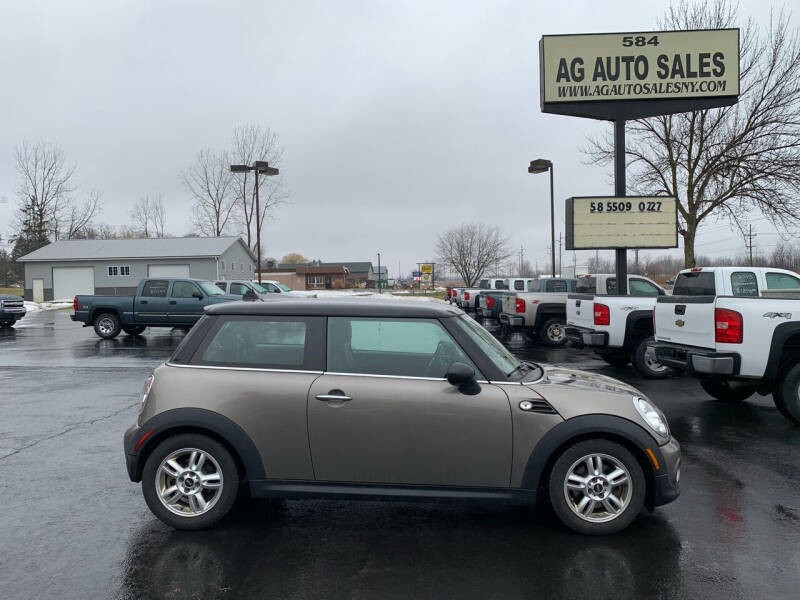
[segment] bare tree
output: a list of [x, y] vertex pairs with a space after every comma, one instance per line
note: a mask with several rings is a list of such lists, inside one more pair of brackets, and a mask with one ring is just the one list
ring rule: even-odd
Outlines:
[[441, 234], [436, 245], [436, 252], [439, 262], [455, 271], [463, 280], [468, 287], [473, 286], [489, 267], [501, 263], [509, 258], [512, 253], [507, 244], [505, 234], [497, 227], [491, 227], [481, 223], [465, 224]]
[[[262, 228], [265, 219], [273, 214], [275, 208], [288, 200], [289, 195], [283, 183], [282, 176], [259, 177], [259, 194], [260, 214], [256, 217], [254, 175], [250, 172], [239, 174], [233, 178], [233, 186], [236, 203], [239, 207], [239, 216], [241, 220], [241, 228], [249, 247], [256, 248], [256, 226], [257, 220]], [[255, 160], [266, 161], [273, 167], [280, 167], [284, 151], [279, 144], [278, 135], [270, 129], [254, 124], [237, 126], [234, 130], [234, 146], [232, 157], [236, 163], [252, 165]]]
[[220, 236], [227, 233], [236, 209], [239, 206], [233, 193], [233, 185], [229, 156], [225, 153], [216, 154], [210, 150], [201, 150], [194, 163], [183, 174], [183, 182], [195, 201], [192, 218], [195, 229], [204, 236]]
[[[165, 209], [163, 203], [161, 194], [158, 194], [152, 198], [148, 195], [140, 198], [139, 202], [134, 205], [130, 212], [130, 217], [133, 222], [133, 227], [141, 237], [155, 237], [160, 238], [165, 237]], [[121, 237], [131, 237], [125, 232], [121, 232]]]
[[71, 204], [70, 196], [74, 189], [73, 177], [76, 171], [76, 164], [68, 165], [61, 147], [42, 141], [32, 145], [26, 141], [15, 148], [16, 167], [20, 180], [17, 190], [20, 205], [17, 213], [18, 229], [24, 228], [23, 219], [29, 222], [32, 218], [36, 220], [40, 229], [49, 233], [54, 239], [58, 239], [60, 226]]
[[64, 225], [62, 238], [67, 239], [88, 239], [93, 233], [93, 220], [100, 213], [102, 206], [102, 193], [98, 190], [90, 190], [87, 196], [82, 204], [71, 203]]
[[[766, 29], [760, 30], [750, 19], [742, 28], [740, 101], [734, 106], [629, 121], [627, 129], [628, 141], [626, 151], [629, 158], [629, 186], [634, 193], [671, 195], [677, 197], [685, 267], [696, 266], [695, 241], [698, 226], [707, 218], [726, 218], [741, 229], [741, 219], [753, 210], [759, 211], [777, 226], [786, 227], [800, 218], [800, 41], [797, 30], [791, 29], [788, 16], [772, 16]], [[724, 0], [693, 4], [683, 1], [670, 7], [659, 25], [664, 29], [686, 30], [733, 27], [738, 23], [738, 9]], [[608, 164], [613, 161], [613, 145], [608, 137], [591, 140], [585, 150], [591, 163]]]

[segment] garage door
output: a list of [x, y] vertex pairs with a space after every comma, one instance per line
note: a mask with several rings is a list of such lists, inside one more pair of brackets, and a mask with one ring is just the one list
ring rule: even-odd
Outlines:
[[190, 270], [188, 264], [165, 264], [161, 265], [148, 265], [148, 276], [151, 277], [179, 278], [190, 278]]
[[95, 293], [94, 278], [94, 267], [53, 267], [53, 292], [55, 300], [72, 300], [73, 297], [80, 294], [86, 294], [90, 295]]

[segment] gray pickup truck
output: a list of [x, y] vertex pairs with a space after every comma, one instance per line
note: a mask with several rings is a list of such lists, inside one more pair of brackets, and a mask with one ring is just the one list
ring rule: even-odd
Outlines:
[[10, 295], [0, 294], [0, 329], [13, 326], [15, 322], [25, 316], [26, 311], [22, 297]]
[[86, 326], [93, 326], [96, 334], [102, 338], [114, 338], [122, 331], [129, 335], [139, 335], [148, 327], [174, 327], [188, 329], [202, 316], [205, 306], [225, 302], [243, 300], [242, 295], [228, 295], [210, 281], [191, 279], [154, 279], [141, 279], [134, 297], [79, 295], [73, 301], [74, 314], [70, 315], [71, 320], [81, 322]]

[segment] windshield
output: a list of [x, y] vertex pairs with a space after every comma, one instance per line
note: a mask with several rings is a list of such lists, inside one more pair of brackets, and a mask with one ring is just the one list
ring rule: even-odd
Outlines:
[[515, 379], [520, 379], [528, 374], [534, 367], [522, 362], [510, 352], [488, 331], [469, 316], [464, 315], [454, 320], [458, 327], [466, 333], [472, 340], [506, 376]]
[[259, 293], [263, 294], [268, 293], [268, 290], [264, 287], [256, 282], [251, 282], [252, 287]]
[[280, 288], [283, 292], [288, 292], [292, 291], [292, 288], [280, 282], [275, 282], [275, 285]]
[[220, 296], [226, 294], [219, 287], [212, 283], [208, 281], [199, 281], [198, 284], [205, 293], [209, 296]]

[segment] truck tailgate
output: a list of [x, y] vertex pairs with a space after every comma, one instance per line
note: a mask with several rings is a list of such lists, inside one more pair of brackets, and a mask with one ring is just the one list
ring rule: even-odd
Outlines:
[[715, 348], [714, 316], [715, 310], [714, 296], [667, 296], [658, 298], [655, 308], [655, 340], [706, 348]]
[[569, 294], [567, 299], [566, 310], [566, 316], [567, 324], [579, 327], [593, 328], [594, 324], [594, 316], [593, 312], [594, 296], [589, 294]]
[[502, 297], [502, 312], [509, 314], [515, 314], [516, 308], [516, 293], [504, 293]]

